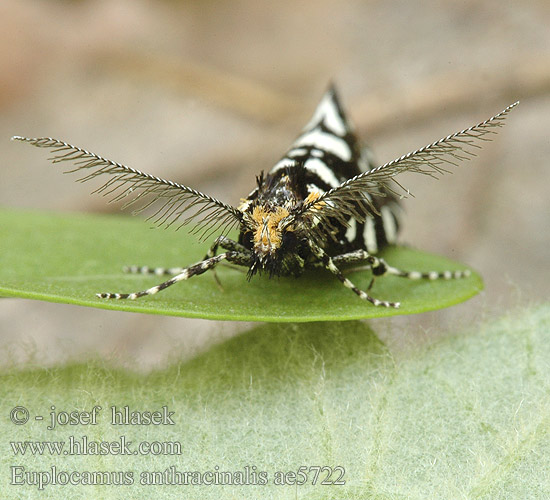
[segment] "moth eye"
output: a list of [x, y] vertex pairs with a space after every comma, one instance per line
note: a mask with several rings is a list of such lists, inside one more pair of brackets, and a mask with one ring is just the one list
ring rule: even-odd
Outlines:
[[294, 232], [288, 231], [289, 232], [285, 232], [282, 236], [282, 245], [287, 251], [291, 250], [296, 246], [297, 242], [297, 238], [295, 233]]

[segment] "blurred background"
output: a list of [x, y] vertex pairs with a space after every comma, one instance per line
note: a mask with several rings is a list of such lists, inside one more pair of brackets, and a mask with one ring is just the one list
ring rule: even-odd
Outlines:
[[[46, 211], [105, 212], [112, 209], [99, 197], [90, 196], [88, 187], [49, 169], [44, 152], [8, 140], [13, 135], [57, 137], [132, 167], [186, 184], [234, 204], [253, 187], [255, 174], [274, 165], [309, 118], [330, 80], [335, 82], [352, 120], [382, 163], [489, 117], [516, 100], [522, 101], [493, 142], [486, 144], [477, 158], [438, 181], [414, 176], [403, 180], [416, 196], [405, 201], [406, 217], [401, 242], [464, 262], [482, 272], [487, 290], [468, 302], [445, 311], [371, 322], [371, 326], [393, 350], [431, 340], [460, 325], [475, 325], [475, 318], [549, 298], [550, 240], [550, 3], [546, 0], [513, 1], [369, 0], [329, 1], [177, 0], [3, 0], [0, 4], [0, 205]], [[73, 359], [103, 358], [122, 366], [147, 370], [196, 353], [249, 327], [245, 324], [159, 317], [13, 299], [0, 300], [0, 365], [32, 362], [42, 366]]]

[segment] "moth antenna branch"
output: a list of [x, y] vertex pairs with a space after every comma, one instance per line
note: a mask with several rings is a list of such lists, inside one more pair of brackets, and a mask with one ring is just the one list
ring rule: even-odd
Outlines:
[[377, 215], [376, 210], [369, 201], [371, 195], [384, 196], [387, 191], [400, 197], [412, 194], [394, 178], [398, 175], [405, 172], [419, 173], [436, 179], [441, 175], [452, 172], [446, 167], [452, 166], [476, 156], [472, 149], [482, 148], [478, 141], [491, 141], [490, 135], [497, 133], [495, 129], [504, 125], [504, 120], [509, 112], [518, 105], [519, 101], [512, 104], [496, 115], [478, 124], [452, 134], [382, 165], [361, 173], [345, 181], [320, 195], [317, 199], [306, 203], [301, 207], [301, 214], [305, 217], [314, 217], [318, 222], [316, 227], [321, 228], [332, 220], [344, 221], [353, 216], [360, 222], [367, 217]]
[[[180, 225], [180, 227], [194, 221], [199, 226], [207, 231], [218, 228], [224, 233], [242, 221], [242, 214], [238, 209], [189, 187], [137, 170], [57, 139], [48, 137], [34, 138], [15, 136], [11, 139], [28, 143], [36, 147], [48, 149], [54, 155], [48, 159], [54, 163], [68, 162], [73, 164], [65, 173], [85, 173], [76, 181], [84, 183], [103, 175], [112, 176], [101, 185], [93, 190], [91, 194], [99, 194], [110, 199], [109, 203], [121, 201], [126, 198], [123, 209], [140, 202], [133, 213], [139, 213], [158, 202], [161, 206], [149, 219], [161, 226], [169, 227], [184, 214], [188, 215]], [[204, 210], [211, 215], [205, 217]]]

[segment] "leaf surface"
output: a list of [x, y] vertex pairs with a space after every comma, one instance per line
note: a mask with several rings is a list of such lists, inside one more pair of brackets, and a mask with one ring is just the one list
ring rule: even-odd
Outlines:
[[[185, 267], [203, 259], [210, 243], [199, 243], [183, 230], [177, 231], [152, 228], [142, 220], [119, 216], [29, 213], [4, 210], [0, 212], [0, 237], [1, 241], [0, 294], [4, 295], [127, 311], [211, 319], [286, 322], [347, 320], [416, 313], [443, 308], [465, 301], [484, 288], [480, 276], [474, 272], [469, 278], [456, 280], [414, 281], [392, 276], [383, 277], [377, 280], [371, 292], [374, 297], [402, 303], [400, 310], [377, 307], [359, 299], [326, 270], [307, 271], [301, 278], [256, 276], [248, 283], [245, 270], [222, 265], [217, 268], [221, 289], [210, 272], [175, 285], [157, 295], [132, 301], [96, 299], [97, 292], [135, 292], [149, 288], [167, 279], [163, 277], [123, 274], [122, 267], [129, 265], [146, 265], [152, 267]], [[466, 269], [463, 265], [441, 257], [402, 247], [389, 249], [382, 254], [389, 264], [407, 270], [448, 270]], [[367, 289], [371, 278], [369, 270], [351, 271], [345, 273], [359, 288]]]
[[[250, 499], [358, 499], [413, 500], [461, 498], [487, 500], [544, 499], [550, 490], [548, 467], [550, 456], [550, 309], [548, 305], [441, 339], [432, 345], [392, 355], [364, 322], [264, 324], [211, 349], [197, 358], [145, 376], [108, 368], [92, 362], [47, 369], [25, 369], [0, 375], [0, 413], [6, 417], [0, 429], [2, 498], [87, 499], [151, 498]], [[181, 453], [147, 455], [93, 454], [56, 455], [51, 453], [15, 455], [9, 442], [68, 442], [71, 436], [81, 443], [85, 435], [89, 442], [118, 442], [123, 435], [134, 451], [141, 442], [181, 443]], [[9, 485], [13, 466], [24, 466], [26, 472], [75, 471], [133, 471], [134, 483], [126, 486], [45, 485], [40, 493], [36, 485]], [[161, 411], [164, 405], [173, 415], [174, 425], [112, 425], [112, 406], [119, 412]], [[59, 425], [49, 431], [51, 406], [58, 412], [90, 412], [94, 406], [102, 407], [95, 425]], [[158, 480], [175, 481], [173, 472], [203, 474], [194, 483], [161, 485], [139, 484], [151, 472], [159, 472]], [[342, 485], [323, 485], [327, 471], [314, 482], [315, 466], [333, 467], [329, 482], [340, 478], [339, 466], [345, 471]], [[7, 419], [16, 404], [29, 410], [30, 420], [24, 425], [15, 425]], [[234, 483], [205, 484], [215, 471], [228, 472]], [[306, 473], [306, 484], [294, 485], [301, 466]], [[284, 473], [286, 484], [275, 485], [276, 473]], [[266, 473], [267, 485], [258, 484], [259, 473]]]

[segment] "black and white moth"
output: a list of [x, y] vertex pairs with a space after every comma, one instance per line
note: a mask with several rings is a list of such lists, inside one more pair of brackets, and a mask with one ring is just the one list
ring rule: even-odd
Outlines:
[[[517, 102], [489, 119], [379, 166], [373, 164], [369, 151], [361, 145], [339, 102], [335, 89], [331, 87], [323, 97], [312, 118], [281, 160], [265, 175], [261, 173], [256, 180], [256, 186], [237, 208], [189, 187], [133, 169], [57, 139], [14, 136], [13, 139], [51, 150], [53, 163], [70, 162], [74, 167], [67, 172], [83, 173], [82, 183], [103, 175], [110, 178], [94, 191], [115, 201], [126, 200], [123, 208], [133, 205], [135, 214], [151, 207], [154, 213], [148, 218], [159, 225], [180, 227], [191, 223], [191, 231], [203, 239], [218, 234], [203, 260], [186, 268], [153, 268], [132, 266], [124, 269], [128, 272], [173, 276], [166, 281], [143, 291], [131, 293], [99, 293], [98, 297], [104, 299], [133, 299], [154, 294], [174, 284], [210, 270], [223, 261], [248, 268], [248, 280], [258, 273], [266, 273], [272, 276], [301, 275], [306, 268], [319, 267], [326, 269], [359, 297], [377, 306], [398, 308], [400, 304], [374, 298], [369, 294], [375, 278], [388, 274], [411, 279], [455, 279], [469, 276], [469, 271], [405, 271], [391, 266], [375, 254], [385, 246], [395, 243], [399, 226], [399, 199], [409, 193], [394, 177], [403, 172], [414, 172], [436, 177], [460, 161], [475, 156], [473, 150], [494, 133]], [[358, 289], [342, 272], [340, 267], [346, 264], [360, 264], [371, 269], [372, 279], [366, 291]], [[225, 235], [234, 227], [239, 227], [238, 241], [231, 240]]]

